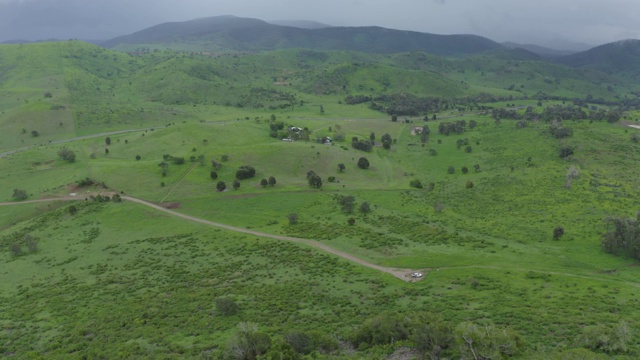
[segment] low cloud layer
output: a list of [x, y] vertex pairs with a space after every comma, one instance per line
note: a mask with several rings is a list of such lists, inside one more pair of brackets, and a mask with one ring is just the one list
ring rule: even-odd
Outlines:
[[200, 17], [224, 15], [232, 15], [270, 20], [313, 20], [333, 25], [350, 26], [374, 25], [392, 28], [444, 34], [469, 33], [485, 36], [497, 41], [511, 41], [546, 44], [576, 42], [594, 45], [629, 38], [640, 38], [640, 3], [636, 0], [542, 0], [534, 1], [514, 0], [507, 2], [499, 0], [326, 0], [321, 2], [316, 0], [134, 0], [0, 0], [0, 41], [15, 39], [32, 40], [54, 38], [106, 39], [130, 33], [162, 22], [187, 20]]

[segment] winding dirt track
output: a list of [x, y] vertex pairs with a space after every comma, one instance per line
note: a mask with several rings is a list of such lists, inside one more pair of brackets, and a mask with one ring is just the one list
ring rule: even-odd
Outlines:
[[[137, 203], [174, 216], [187, 220], [214, 227], [241, 233], [267, 238], [304, 244], [324, 251], [361, 265], [370, 268], [389, 274], [404, 281], [411, 282], [419, 280], [412, 278], [410, 274], [415, 270], [403, 269], [389, 268], [376, 265], [356, 257], [350, 254], [332, 248], [315, 240], [271, 234], [214, 222], [188, 215], [173, 211], [153, 203], [140, 199], [128, 196], [122, 196], [122, 199]], [[56, 198], [0, 203], [0, 206], [5, 206], [56, 201], [78, 201], [84, 198], [79, 196], [68, 196]], [[423, 274], [428, 269], [422, 269]]]

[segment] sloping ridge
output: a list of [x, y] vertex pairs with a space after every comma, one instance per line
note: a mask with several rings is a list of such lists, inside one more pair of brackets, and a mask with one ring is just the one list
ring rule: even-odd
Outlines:
[[640, 68], [640, 40], [634, 39], [629, 39], [595, 47], [586, 51], [558, 58], [557, 61], [563, 64], [576, 68], [588, 68], [600, 70], [609, 73], [632, 71], [638, 71]]
[[245, 51], [274, 50], [292, 48], [308, 48], [328, 50], [347, 50], [380, 53], [423, 51], [438, 55], [469, 54], [504, 48], [503, 46], [489, 39], [474, 35], [441, 35], [374, 27], [333, 27], [314, 29], [308, 29], [270, 24], [262, 20], [227, 16], [197, 19], [184, 22], [174, 22], [157, 25], [132, 34], [112, 39], [100, 45], [111, 48], [124, 44], [161, 44], [167, 46], [187, 41], [194, 42], [201, 40], [204, 47], [218, 47], [230, 50]]

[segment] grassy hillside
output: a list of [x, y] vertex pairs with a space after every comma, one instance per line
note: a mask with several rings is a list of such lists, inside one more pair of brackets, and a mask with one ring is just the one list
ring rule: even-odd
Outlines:
[[[249, 55], [213, 57], [160, 51], [132, 56], [77, 42], [0, 47], [2, 62], [0, 136], [2, 151], [15, 150], [0, 157], [0, 316], [0, 354], [12, 358], [230, 358], [247, 328], [277, 358], [388, 358], [429, 356], [422, 337], [426, 328], [444, 333], [441, 357], [472, 358], [466, 339], [477, 324], [491, 340], [510, 344], [494, 358], [536, 359], [609, 356], [634, 359], [639, 354], [638, 261], [605, 253], [600, 245], [608, 216], [634, 217], [640, 188], [638, 130], [631, 127], [639, 113], [627, 108], [617, 122], [586, 118], [602, 110], [618, 111], [614, 104], [586, 103], [589, 108], [571, 105], [570, 98], [623, 98], [632, 85], [597, 71], [572, 70], [545, 63], [527, 53], [511, 51], [453, 60], [417, 53], [377, 55], [337, 51], [287, 50]], [[436, 115], [402, 116], [397, 120], [371, 109], [369, 101], [347, 106], [346, 96], [439, 99], [443, 105]], [[251, 235], [188, 220], [129, 200], [101, 202], [98, 193], [127, 195], [155, 203], [183, 215], [260, 232]], [[324, 245], [402, 274], [424, 272], [422, 281], [407, 281], [317, 248]], [[238, 169], [245, 164], [255, 168], [255, 176], [232, 187]], [[355, 150], [352, 138], [374, 141], [370, 151]], [[464, 131], [443, 134], [439, 129], [464, 120]], [[321, 176], [322, 187], [309, 187], [308, 171]], [[273, 235], [310, 239], [306, 244], [273, 239]], [[75, 153], [75, 161], [66, 161], [58, 155], [63, 147]], [[415, 133], [425, 125], [431, 130], [427, 138]], [[14, 189], [23, 190], [27, 199], [15, 200]], [[362, 156], [371, 164], [366, 170], [357, 166]], [[541, 93], [559, 98], [537, 102]], [[260, 184], [271, 176], [277, 180], [274, 186]], [[554, 136], [558, 128], [567, 129], [566, 137]], [[226, 191], [216, 191], [218, 181], [226, 182]], [[561, 150], [571, 148], [573, 155], [560, 157]], [[298, 135], [288, 133], [289, 126], [302, 129]], [[65, 198], [61, 201], [29, 202], [49, 198]], [[382, 138], [387, 134], [392, 139], [386, 149]], [[302, 140], [281, 141], [290, 135]], [[586, 115], [570, 119], [582, 109]]]

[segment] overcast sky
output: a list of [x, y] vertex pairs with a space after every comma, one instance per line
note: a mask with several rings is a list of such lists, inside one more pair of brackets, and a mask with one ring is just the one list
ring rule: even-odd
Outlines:
[[494, 40], [553, 45], [553, 41], [565, 41], [596, 45], [629, 38], [640, 38], [640, 0], [407, 0], [0, 0], [0, 41], [19, 39], [33, 40], [54, 38], [105, 39], [127, 34], [162, 22], [190, 20], [194, 18], [223, 15], [232, 15], [270, 20], [313, 20], [332, 25], [349, 26], [375, 25], [384, 27], [442, 34], [478, 34]]

